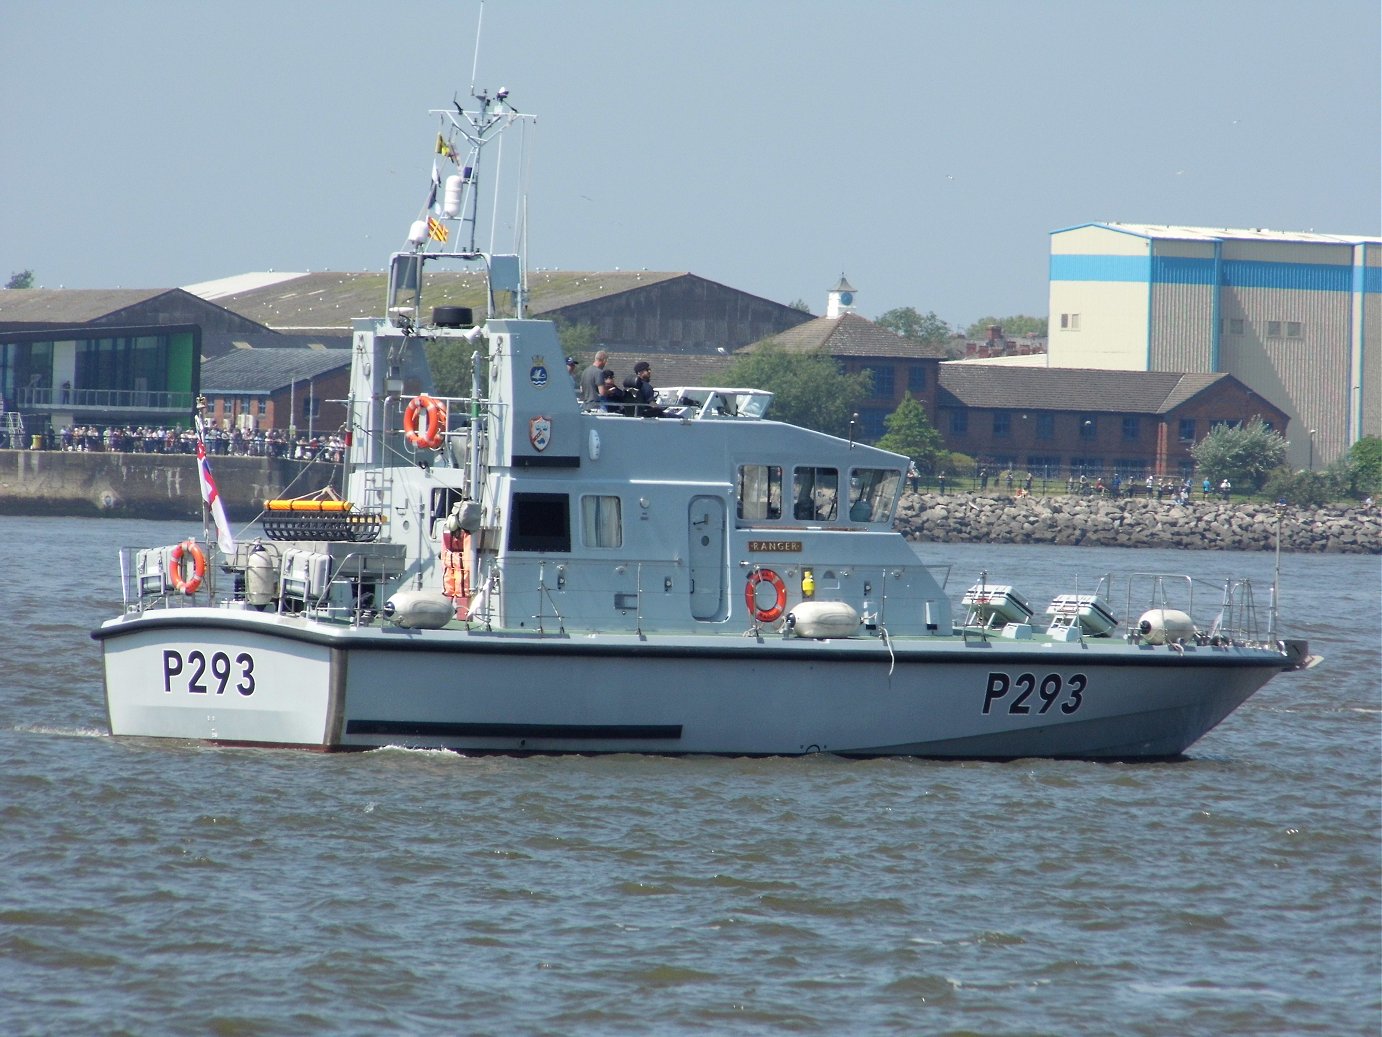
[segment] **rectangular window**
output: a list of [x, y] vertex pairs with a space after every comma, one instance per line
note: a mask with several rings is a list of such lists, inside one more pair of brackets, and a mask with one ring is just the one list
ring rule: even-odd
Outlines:
[[1196, 430], [1196, 421], [1192, 418], [1181, 418], [1178, 424], [1178, 437], [1180, 441], [1185, 443], [1194, 442]]
[[1228, 322], [1228, 329], [1230, 334], [1237, 335], [1242, 335], [1245, 331], [1245, 321], [1241, 318], [1231, 318]]
[[1085, 414], [1080, 417], [1079, 422], [1079, 438], [1087, 440], [1097, 438], [1097, 433], [1098, 429], [1096, 416], [1091, 414]]
[[1124, 416], [1122, 421], [1123, 439], [1136, 441], [1140, 434], [1140, 422], [1138, 416]]
[[307, 396], [302, 399], [301, 404], [302, 415], [303, 419], [320, 417], [320, 413], [321, 399], [314, 396]]
[[1038, 440], [1049, 440], [1054, 438], [1054, 430], [1055, 426], [1054, 415], [1049, 413], [1037, 413], [1036, 418], [1035, 435]]
[[1277, 338], [1282, 337], [1282, 321], [1267, 321], [1267, 337], [1272, 338]]
[[1285, 323], [1285, 333], [1287, 338], [1301, 338], [1303, 335], [1303, 326], [1301, 322], [1289, 321]]
[[892, 366], [872, 368], [873, 389], [872, 396], [882, 398], [893, 398], [895, 391], [895, 372]]
[[582, 540], [585, 546], [601, 548], [622, 548], [621, 499], [616, 495], [586, 495], [581, 497]]
[[835, 521], [838, 517], [838, 470], [833, 468], [801, 467], [794, 470], [794, 485], [793, 489], [794, 505], [793, 517], [800, 521]]
[[262, 398], [257, 401], [258, 407], [258, 414], [264, 417], [267, 413], [267, 399]]
[[737, 496], [737, 517], [750, 521], [773, 520], [781, 518], [782, 484], [782, 470], [781, 466], [751, 465], [739, 466]]
[[927, 381], [925, 365], [914, 364], [909, 366], [908, 373], [908, 390], [915, 394], [926, 390]]
[[1011, 431], [1011, 414], [1007, 411], [993, 411], [993, 436], [997, 438], [1005, 438], [1009, 436]]
[[545, 551], [569, 553], [571, 544], [568, 498], [566, 494], [552, 493], [530, 493], [514, 492], [512, 500], [508, 545], [511, 551]]
[[1077, 313], [1063, 313], [1060, 317], [1060, 326], [1063, 330], [1076, 331], [1080, 329], [1080, 315]]
[[859, 413], [860, 420], [859, 436], [866, 441], [872, 442], [881, 438], [887, 432], [886, 421], [889, 411], [878, 408], [862, 408]]
[[852, 469], [850, 481], [850, 506], [849, 517], [851, 522], [885, 522], [889, 520], [901, 483], [902, 471], [894, 469], [862, 469]]
[[968, 426], [968, 410], [960, 409], [950, 411], [950, 433], [953, 435], [963, 435], [967, 434]]

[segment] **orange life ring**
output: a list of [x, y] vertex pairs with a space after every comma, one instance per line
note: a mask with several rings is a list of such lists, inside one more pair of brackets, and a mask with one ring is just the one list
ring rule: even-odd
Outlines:
[[[446, 419], [445, 405], [424, 393], [413, 399], [407, 406], [404, 417], [405, 437], [410, 444], [416, 447], [428, 449], [435, 449], [441, 446]], [[419, 431], [419, 416], [423, 412], [426, 416], [426, 431]]]
[[[193, 595], [202, 584], [206, 569], [205, 555], [194, 540], [189, 539], [173, 547], [170, 557], [170, 576], [174, 589], [186, 595]], [[193, 572], [190, 578], [184, 578], [182, 562], [185, 556], [189, 556], [192, 562]]]
[[[786, 606], [786, 586], [776, 572], [770, 569], [757, 569], [750, 574], [746, 583], [745, 598], [747, 608], [758, 622], [766, 623], [775, 621], [784, 613]], [[756, 595], [757, 587], [766, 581], [775, 591], [775, 601], [771, 607], [764, 609], [759, 607]]]

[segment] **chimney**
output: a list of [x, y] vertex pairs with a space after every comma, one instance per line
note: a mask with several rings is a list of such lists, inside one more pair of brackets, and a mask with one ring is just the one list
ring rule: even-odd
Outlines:
[[1000, 325], [990, 325], [987, 330], [988, 341], [991, 342], [1001, 341], [1003, 337], [1002, 329]]

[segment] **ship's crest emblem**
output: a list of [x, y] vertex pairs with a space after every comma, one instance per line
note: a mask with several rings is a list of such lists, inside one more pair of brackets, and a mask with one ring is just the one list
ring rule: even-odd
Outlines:
[[531, 384], [535, 387], [541, 389], [547, 386], [549, 377], [544, 355], [534, 355], [531, 360], [529, 376]]
[[552, 423], [550, 417], [544, 416], [535, 416], [529, 420], [529, 440], [534, 449], [540, 452], [545, 450], [551, 441]]

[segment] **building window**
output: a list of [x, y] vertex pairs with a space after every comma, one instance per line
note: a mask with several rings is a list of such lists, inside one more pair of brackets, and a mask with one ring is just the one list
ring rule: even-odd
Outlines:
[[1181, 443], [1191, 443], [1195, 441], [1196, 423], [1194, 418], [1183, 418], [1179, 420], [1178, 429], [1178, 437]]
[[1093, 415], [1087, 414], [1081, 416], [1079, 420], [1079, 435], [1081, 439], [1093, 439], [1097, 437], [1097, 418]]
[[1285, 323], [1285, 334], [1287, 338], [1301, 338], [1303, 335], [1303, 326], [1301, 322], [1289, 321]]
[[1283, 322], [1279, 321], [1267, 321], [1267, 337], [1272, 338], [1277, 338], [1282, 337]]
[[887, 432], [886, 419], [889, 412], [878, 408], [864, 408], [859, 412], [860, 422], [860, 436], [867, 441], [875, 441], [883, 436]]
[[925, 365], [914, 364], [909, 366], [908, 373], [908, 390], [915, 394], [925, 390], [926, 386], [926, 369]]
[[895, 373], [892, 366], [872, 368], [873, 388], [872, 396], [880, 398], [893, 398], [895, 390]]
[[1035, 437], [1039, 440], [1049, 440], [1054, 438], [1055, 430], [1054, 415], [1049, 413], [1038, 413], [1036, 417]]
[[1134, 441], [1140, 438], [1140, 422], [1138, 416], [1124, 416], [1122, 420], [1122, 430], [1124, 439]]
[[320, 399], [313, 396], [307, 396], [302, 399], [301, 404], [302, 416], [304, 419], [320, 417]]
[[950, 433], [953, 435], [966, 435], [968, 430], [968, 411], [961, 409], [950, 411]]
[[582, 535], [585, 546], [603, 548], [622, 548], [621, 502], [619, 496], [588, 495], [581, 498]]
[[993, 411], [993, 436], [997, 438], [1006, 438], [1010, 435], [1011, 429], [1011, 416], [1009, 411]]
[[1054, 478], [1059, 472], [1061, 467], [1061, 459], [1059, 455], [1028, 455], [1026, 459], [1026, 467], [1029, 472], [1044, 479]]
[[1103, 473], [1103, 459], [1098, 457], [1077, 457], [1071, 457], [1070, 468], [1071, 475], [1077, 478], [1082, 475], [1092, 480]]
[[265, 416], [267, 413], [267, 399], [262, 398], [257, 401], [257, 411], [259, 416]]
[[1060, 326], [1062, 330], [1077, 331], [1080, 329], [1080, 315], [1077, 313], [1063, 313], [1060, 317]]
[[1241, 318], [1232, 318], [1228, 320], [1228, 330], [1230, 334], [1237, 335], [1241, 335], [1245, 333], [1245, 320]]

